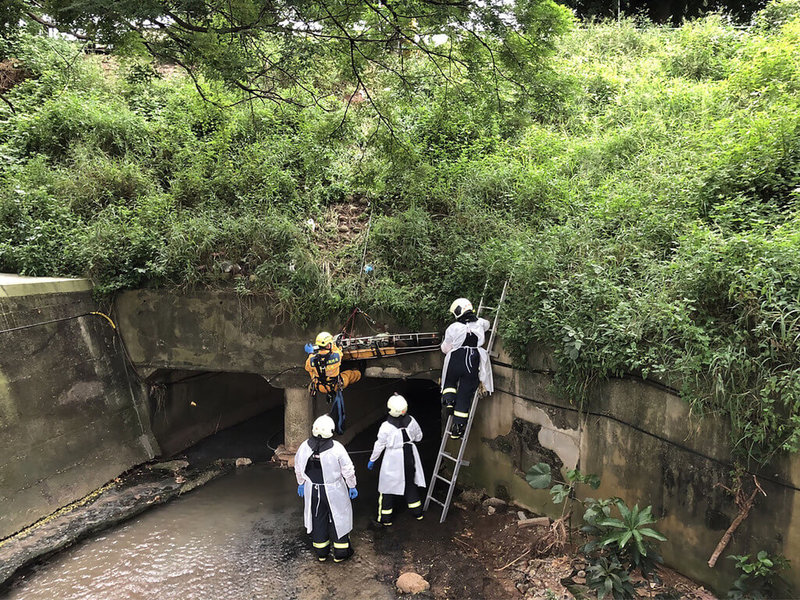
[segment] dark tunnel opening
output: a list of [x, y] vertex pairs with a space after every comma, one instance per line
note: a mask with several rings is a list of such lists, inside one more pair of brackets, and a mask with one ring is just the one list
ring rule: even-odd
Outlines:
[[[283, 390], [273, 387], [262, 376], [251, 373], [207, 372], [170, 370], [156, 372], [149, 380], [150, 413], [152, 430], [165, 457], [183, 453], [200, 442], [218, 436], [217, 440], [209, 441], [197, 459], [234, 458], [256, 450], [256, 446], [247, 444], [245, 440], [255, 437], [256, 432], [262, 429], [274, 429], [283, 425], [284, 405]], [[223, 433], [241, 425], [245, 431], [253, 430], [250, 436], [245, 436], [237, 446], [235, 433]], [[213, 457], [215, 449], [218, 455]]]
[[[151, 424], [164, 457], [185, 457], [194, 465], [209, 463], [217, 459], [249, 458], [256, 462], [264, 462], [271, 458], [275, 449], [284, 442], [284, 390], [272, 386], [261, 376], [250, 373], [210, 372], [164, 370], [155, 373], [149, 380]], [[393, 379], [365, 378], [344, 392], [347, 415], [347, 429], [341, 438], [354, 460], [366, 463], [379, 427], [386, 415], [386, 402], [393, 392], [402, 393], [408, 401], [410, 414], [418, 421], [423, 431], [423, 440], [418, 446], [426, 473], [432, 469], [440, 439], [441, 417], [438, 384], [428, 379]], [[314, 418], [326, 413], [330, 407], [321, 397], [315, 403]]]

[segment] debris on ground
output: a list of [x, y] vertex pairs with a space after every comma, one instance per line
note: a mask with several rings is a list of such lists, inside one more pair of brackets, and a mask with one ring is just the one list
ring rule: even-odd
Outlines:
[[406, 572], [401, 574], [397, 580], [396, 585], [399, 592], [406, 594], [418, 594], [430, 589], [430, 584], [425, 579], [415, 572]]
[[[488, 498], [482, 490], [467, 490], [459, 495], [444, 524], [428, 516], [421, 522], [412, 521], [410, 515], [400, 513], [393, 528], [370, 533], [376, 555], [382, 556], [395, 573], [410, 570], [423, 574], [430, 585], [427, 597], [443, 600], [457, 598], [540, 600], [565, 599], [576, 597], [570, 588], [590, 599], [597, 596], [586, 585], [588, 562], [579, 549], [583, 541], [578, 532], [573, 532], [573, 539], [565, 544], [563, 551], [543, 556], [536, 555], [539, 541], [550, 537], [551, 523], [550, 518], [533, 516], [527, 511], [508, 510], [495, 498]], [[657, 572], [660, 582], [654, 584], [634, 575], [632, 579], [635, 588], [641, 597], [684, 598], [691, 600], [714, 600], [714, 596], [698, 584], [667, 568], [661, 567]]]

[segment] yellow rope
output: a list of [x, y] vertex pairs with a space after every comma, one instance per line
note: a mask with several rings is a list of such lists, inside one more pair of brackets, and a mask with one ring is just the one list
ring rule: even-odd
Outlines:
[[92, 311], [88, 314], [95, 315], [96, 315], [104, 318], [109, 322], [112, 327], [112, 328], [116, 330], [117, 328], [113, 320], [107, 315], [101, 312], [97, 311]]

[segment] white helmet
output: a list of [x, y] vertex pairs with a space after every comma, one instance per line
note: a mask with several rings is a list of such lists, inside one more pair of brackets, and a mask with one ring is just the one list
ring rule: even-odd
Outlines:
[[406, 400], [402, 395], [395, 393], [388, 399], [387, 406], [389, 410], [389, 414], [394, 417], [399, 417], [405, 415], [408, 409], [408, 405]]
[[316, 437], [326, 438], [331, 438], [334, 432], [335, 426], [333, 419], [328, 415], [324, 415], [317, 418], [314, 422], [312, 428], [312, 435]]
[[458, 318], [468, 311], [472, 311], [473, 307], [472, 303], [466, 298], [457, 298], [451, 305], [449, 311], [457, 318]]

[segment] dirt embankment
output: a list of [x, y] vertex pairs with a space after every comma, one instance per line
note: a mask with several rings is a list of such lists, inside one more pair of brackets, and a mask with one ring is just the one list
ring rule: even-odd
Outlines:
[[[401, 515], [390, 529], [371, 532], [376, 555], [386, 557], [385, 567], [375, 575], [387, 579], [405, 571], [417, 572], [430, 583], [430, 590], [413, 598], [476, 600], [505, 600], [509, 599], [544, 600], [580, 597], [595, 598], [595, 594], [585, 587], [587, 562], [578, 549], [583, 542], [578, 532], [574, 532], [573, 545], [568, 544], [565, 552], [537, 557], [536, 544], [548, 531], [547, 527], [519, 527], [519, 509], [495, 498], [490, 500], [478, 492], [468, 491], [454, 504], [444, 524], [438, 524], [438, 511], [429, 511], [422, 522], [416, 522], [407, 514]], [[660, 568], [658, 572], [660, 583], [650, 583], [639, 577], [632, 577], [638, 598], [682, 598], [698, 600], [714, 600], [715, 596], [696, 583], [667, 568]]]

